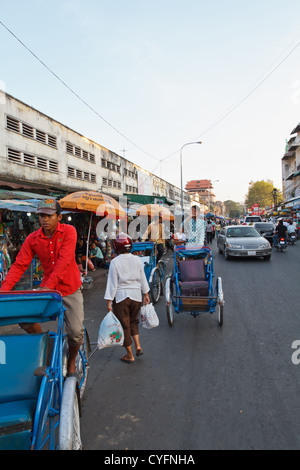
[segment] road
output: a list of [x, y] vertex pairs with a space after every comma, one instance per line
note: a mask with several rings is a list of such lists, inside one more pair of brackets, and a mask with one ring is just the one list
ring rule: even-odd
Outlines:
[[[273, 252], [271, 260], [238, 259], [227, 261], [217, 253], [215, 240], [212, 246], [215, 257], [215, 274], [222, 277], [225, 298], [224, 325], [219, 327], [216, 314], [204, 314], [196, 318], [186, 314], [176, 315], [174, 325], [168, 326], [163, 297], [156, 306], [160, 322], [160, 327], [150, 330], [141, 329], [141, 338], [144, 355], [132, 364], [122, 363], [119, 359], [124, 349], [117, 347], [97, 351], [92, 358], [88, 385], [82, 405], [81, 431], [84, 448], [96, 450], [183, 450], [300, 449], [300, 365], [292, 363], [292, 343], [300, 338], [299, 286], [300, 241], [294, 246], [289, 246], [284, 253]], [[92, 342], [96, 341], [100, 322], [106, 313], [103, 297], [106, 277], [102, 275], [85, 294], [86, 324]]]

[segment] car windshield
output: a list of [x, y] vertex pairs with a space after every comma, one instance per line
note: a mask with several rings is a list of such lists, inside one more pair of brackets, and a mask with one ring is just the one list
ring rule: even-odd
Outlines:
[[260, 237], [260, 235], [254, 227], [245, 226], [243, 227], [236, 227], [228, 228], [227, 232], [227, 236], [228, 238], [247, 237]]
[[252, 217], [247, 217], [245, 218], [245, 222], [259, 222], [261, 221], [261, 217], [260, 216], [254, 217], [256, 216], [250, 216]]
[[258, 230], [263, 231], [272, 230], [274, 227], [275, 226], [271, 223], [255, 223], [255, 228]]

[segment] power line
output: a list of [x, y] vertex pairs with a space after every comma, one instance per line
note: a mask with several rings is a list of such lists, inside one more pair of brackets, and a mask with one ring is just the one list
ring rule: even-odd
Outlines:
[[[214, 128], [227, 117], [231, 114], [245, 101], [272, 75], [288, 58], [299, 46], [300, 42], [298, 42], [288, 54], [281, 60], [279, 64], [272, 69], [253, 89], [237, 102], [237, 104], [232, 107], [229, 111], [224, 114], [213, 123], [205, 130], [199, 135], [191, 140], [198, 140]], [[159, 161], [161, 162], [169, 158], [177, 153], [181, 149], [179, 149]]]
[[[44, 62], [27, 46], [0, 20], [0, 24], [34, 57], [59, 81], [75, 96], [87, 107], [110, 127], [117, 133], [139, 150], [150, 157], [159, 162], [152, 171], [152, 172], [164, 161], [178, 153], [180, 149], [179, 149], [165, 157], [161, 159], [155, 157], [143, 149], [130, 139], [127, 137], [111, 124], [102, 116], [65, 82]], [[245, 101], [274, 73], [300, 45], [299, 41], [288, 54], [261, 80], [259, 82], [253, 89], [237, 102], [233, 107], [214, 122], [197, 137], [192, 140], [198, 140], [214, 128], [231, 114]]]
[[150, 157], [157, 161], [161, 161], [156, 157], [155, 157], [140, 147], [130, 139], [127, 137], [111, 124], [102, 116], [88, 103], [64, 81], [43, 61], [22, 41], [17, 37], [0, 19], [0, 24], [34, 57], [58, 80], [77, 98], [87, 107], [117, 133], [129, 142], [139, 150]]

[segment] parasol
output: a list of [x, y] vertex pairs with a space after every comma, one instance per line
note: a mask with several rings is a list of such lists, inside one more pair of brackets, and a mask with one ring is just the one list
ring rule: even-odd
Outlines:
[[157, 204], [147, 204], [138, 208], [136, 212], [139, 216], [145, 215], [153, 217], [157, 216], [160, 214], [162, 215], [162, 219], [165, 220], [174, 220], [174, 216], [169, 209], [164, 206]]
[[88, 250], [92, 219], [93, 213], [98, 216], [105, 217], [111, 220], [118, 220], [126, 217], [126, 213], [120, 205], [114, 198], [96, 191], [80, 191], [78, 192], [71, 193], [58, 201], [62, 209], [68, 209], [77, 212], [91, 212], [88, 234], [87, 245], [85, 274], [87, 275]]

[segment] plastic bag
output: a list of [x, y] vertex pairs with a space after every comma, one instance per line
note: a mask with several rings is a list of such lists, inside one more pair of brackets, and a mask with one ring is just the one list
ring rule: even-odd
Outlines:
[[145, 328], [150, 329], [158, 326], [159, 324], [159, 320], [153, 305], [152, 303], [145, 305], [141, 307], [140, 318], [141, 326]]
[[100, 325], [98, 336], [98, 349], [108, 348], [114, 346], [123, 346], [124, 340], [124, 332], [121, 324], [117, 318], [112, 311], [109, 311], [102, 321]]

